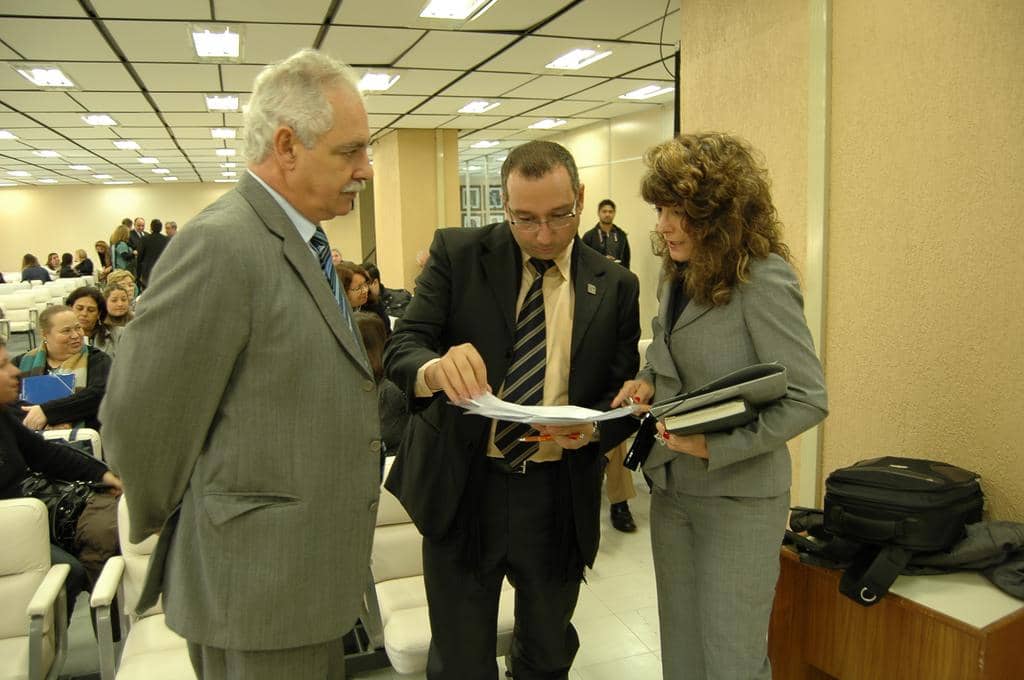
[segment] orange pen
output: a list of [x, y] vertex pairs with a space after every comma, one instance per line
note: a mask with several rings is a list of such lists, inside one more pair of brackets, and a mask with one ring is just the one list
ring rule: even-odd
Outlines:
[[[551, 441], [554, 439], [553, 435], [545, 434], [538, 435], [530, 435], [521, 437], [516, 441], [523, 442], [544, 442]], [[582, 433], [577, 432], [566, 435], [569, 439], [578, 440], [582, 438]]]

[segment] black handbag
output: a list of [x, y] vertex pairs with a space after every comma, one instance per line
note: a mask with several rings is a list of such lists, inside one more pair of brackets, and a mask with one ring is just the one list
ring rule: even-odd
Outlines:
[[49, 519], [51, 541], [70, 553], [75, 553], [75, 538], [78, 520], [94, 493], [91, 483], [79, 481], [68, 481], [52, 479], [33, 471], [20, 482], [20, 490], [23, 496], [37, 498], [46, 505]]

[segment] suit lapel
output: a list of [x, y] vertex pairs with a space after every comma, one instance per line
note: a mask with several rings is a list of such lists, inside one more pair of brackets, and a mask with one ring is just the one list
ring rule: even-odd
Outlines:
[[484, 275], [506, 323], [508, 332], [513, 336], [515, 332], [515, 309], [518, 293], [520, 258], [517, 253], [518, 248], [510, 233], [508, 225], [503, 223], [493, 229], [482, 241], [482, 262]]
[[[583, 252], [584, 248], [577, 237], [573, 245], [572, 268], [572, 284], [574, 288], [574, 313], [572, 327], [571, 358], [575, 358], [582, 345], [583, 339], [606, 293], [605, 280], [605, 271], [594, 267], [590, 258]], [[590, 250], [598, 257], [596, 251]]]
[[282, 239], [282, 254], [297, 273], [330, 329], [344, 350], [363, 370], [369, 378], [373, 378], [364, 350], [345, 323], [338, 307], [338, 303], [326, 282], [325, 277], [308, 245], [300, 237], [294, 225], [277, 203], [255, 179], [244, 173], [237, 186], [237, 190], [253, 208], [269, 231]]

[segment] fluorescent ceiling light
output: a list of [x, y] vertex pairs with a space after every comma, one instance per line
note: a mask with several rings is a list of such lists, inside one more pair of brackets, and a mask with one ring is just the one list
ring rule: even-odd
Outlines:
[[475, 100], [457, 110], [461, 113], [471, 113], [480, 114], [493, 109], [500, 105], [500, 102], [491, 102], [480, 100]]
[[215, 179], [214, 182], [217, 183], [235, 183], [239, 180], [235, 179]]
[[91, 170], [91, 166], [83, 165], [77, 164], [79, 165], [69, 165], [67, 169], [78, 171], [87, 171]]
[[40, 178], [37, 182], [44, 184], [56, 184], [58, 180], [57, 180], [53, 178]]
[[38, 87], [43, 88], [66, 89], [72, 89], [76, 87], [75, 83], [64, 73], [58, 67], [51, 65], [25, 65], [21, 67], [14, 67], [16, 71], [23, 77]]
[[33, 154], [40, 157], [51, 158], [59, 157], [60, 155], [57, 151], [51, 150], [37, 150], [32, 152]]
[[193, 24], [188, 28], [197, 57], [203, 61], [221, 61], [238, 60], [241, 54], [242, 40], [241, 29], [237, 29], [231, 26], [213, 26]]
[[236, 95], [231, 95], [207, 94], [205, 98], [206, 105], [209, 111], [237, 111], [239, 104], [239, 97]]
[[22, 186], [18, 184], [19, 183], [4, 181], [0, 181], [0, 187]]
[[112, 176], [108, 174], [96, 174], [92, 175], [93, 178], [99, 180], [103, 180], [110, 179]]
[[215, 154], [219, 156], [227, 157], [236, 156], [236, 150], [229, 148], [223, 148], [221, 149], [216, 149]]
[[222, 176], [227, 177], [233, 177], [237, 176], [237, 173], [233, 171], [226, 171], [221, 173]]
[[237, 163], [231, 162], [221, 163], [221, 167], [226, 168], [235, 168], [237, 165]]
[[136, 150], [140, 149], [140, 145], [136, 142], [131, 140], [118, 140], [113, 142], [113, 145], [117, 148], [123, 150]]
[[17, 177], [30, 177], [32, 174], [26, 171], [18, 170], [16, 171], [10, 171], [6, 173], [10, 176]]
[[213, 138], [224, 139], [235, 139], [237, 135], [237, 131], [232, 128], [211, 128], [211, 135]]
[[496, 0], [429, 0], [419, 15], [421, 18], [451, 20], [464, 20], [470, 17], [477, 18], [493, 5]]
[[490, 141], [482, 140], [484, 141], [479, 141], [471, 145], [471, 148], [480, 149], [491, 148], [497, 146], [501, 143], [497, 141]]
[[100, 126], [115, 126], [119, 124], [113, 118], [106, 114], [89, 114], [91, 115], [81, 116], [82, 120], [89, 125]]
[[0, 140], [11, 140], [18, 139], [16, 135], [7, 130], [0, 130]]
[[567, 121], [563, 119], [553, 119], [547, 118], [527, 126], [532, 129], [549, 129], [566, 124]]
[[178, 181], [178, 178], [175, 176], [164, 176], [163, 179], [165, 181]]
[[643, 100], [662, 95], [673, 91], [674, 87], [663, 87], [653, 84], [626, 93], [618, 97], [622, 99], [633, 100]]
[[151, 171], [156, 174], [169, 174], [170, 170], [169, 169], [161, 168], [155, 168]]
[[381, 92], [389, 89], [400, 79], [399, 75], [392, 75], [385, 73], [366, 73], [360, 80], [358, 84], [359, 90], [363, 92]]
[[140, 157], [136, 160], [140, 163], [145, 164], [150, 164], [152, 165], [159, 164], [159, 159], [152, 157]]
[[575, 49], [546, 64], [546, 68], [569, 70], [576, 70], [581, 69], [599, 60], [607, 57], [611, 55], [611, 51], [598, 52], [597, 50], [587, 49]]
[[127, 180], [116, 180], [114, 181], [104, 181], [103, 184], [108, 185], [129, 185], [134, 182]]

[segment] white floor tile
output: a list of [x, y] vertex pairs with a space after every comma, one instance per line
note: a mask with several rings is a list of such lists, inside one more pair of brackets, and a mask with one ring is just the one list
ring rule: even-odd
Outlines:
[[617, 616], [612, 616], [599, 619], [594, 619], [581, 622], [576, 626], [580, 639], [580, 647], [574, 665], [579, 670], [589, 665], [646, 653], [650, 651]]
[[660, 632], [656, 605], [617, 614], [620, 620], [653, 652], [660, 652]]
[[600, 663], [579, 668], [578, 673], [580, 680], [662, 680], [662, 674], [660, 657], [652, 652]]

